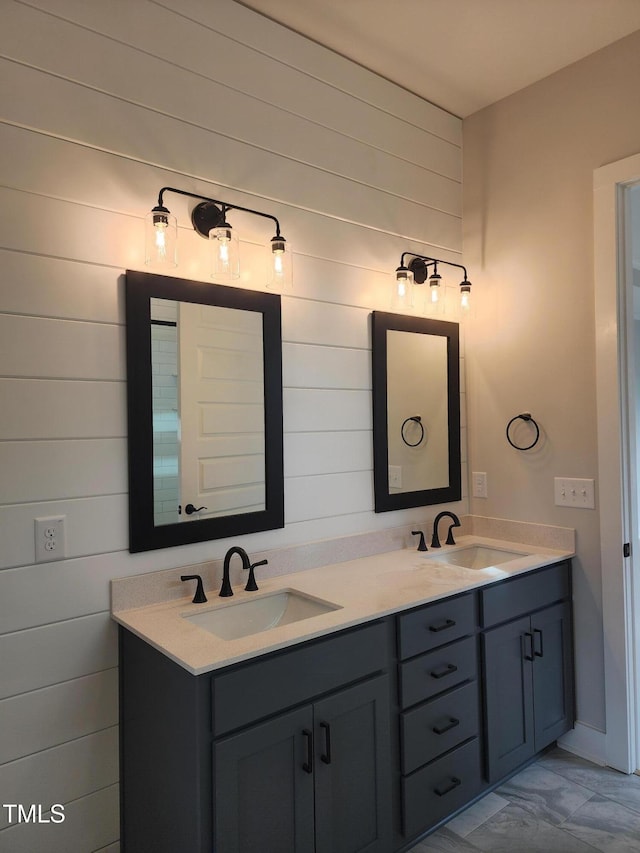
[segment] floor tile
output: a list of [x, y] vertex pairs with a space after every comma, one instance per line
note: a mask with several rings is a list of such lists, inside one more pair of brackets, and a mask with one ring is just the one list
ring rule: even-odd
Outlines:
[[497, 793], [502, 797], [553, 824], [559, 825], [595, 795], [593, 791], [543, 767], [539, 764], [532, 764], [497, 789]]
[[562, 829], [545, 821], [518, 805], [512, 804], [503, 809], [481, 827], [470, 834], [465, 840], [486, 853], [595, 853], [592, 846]]
[[539, 759], [538, 765], [556, 773], [599, 794], [640, 813], [640, 776], [634, 775], [627, 775], [609, 768], [598, 766], [560, 749], [556, 749]]
[[410, 853], [480, 853], [479, 848], [475, 847], [445, 827], [434, 833], [411, 849]]
[[505, 799], [496, 793], [489, 793], [476, 803], [454, 818], [446, 824], [446, 828], [460, 837], [464, 838], [484, 823], [503, 808], [509, 804], [509, 800]]
[[606, 798], [596, 795], [563, 824], [563, 829], [600, 851], [607, 853], [638, 853], [640, 849], [640, 818], [636, 812]]

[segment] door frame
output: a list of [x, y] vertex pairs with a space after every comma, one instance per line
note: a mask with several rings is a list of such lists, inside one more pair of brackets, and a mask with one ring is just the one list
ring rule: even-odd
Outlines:
[[598, 455], [600, 494], [600, 523], [605, 683], [605, 763], [628, 774], [638, 769], [638, 677], [635, 651], [633, 557], [623, 558], [622, 544], [631, 541], [631, 524], [628, 469], [629, 449], [626, 373], [627, 355], [626, 315], [623, 299], [627, 277], [624, 223], [624, 189], [640, 180], [640, 154], [594, 170], [594, 235], [595, 321]]

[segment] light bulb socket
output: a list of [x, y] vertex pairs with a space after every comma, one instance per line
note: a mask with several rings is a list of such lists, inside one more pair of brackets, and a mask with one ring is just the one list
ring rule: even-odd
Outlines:
[[399, 283], [409, 283], [413, 281], [413, 274], [410, 269], [402, 265], [396, 269], [395, 274], [396, 281]]
[[[213, 231], [213, 237], [218, 240], [229, 242], [232, 238], [232, 228], [228, 225], [229, 224], [225, 222], [211, 230]], [[211, 237], [211, 232], [207, 236]]]
[[157, 205], [151, 210], [152, 218], [152, 222], [154, 226], [168, 226], [170, 211], [165, 207], [161, 205]]
[[433, 272], [429, 278], [429, 286], [433, 288], [434, 287], [439, 287], [443, 278], [436, 272]]
[[271, 238], [271, 252], [274, 254], [284, 254], [286, 250], [286, 239], [278, 235]]

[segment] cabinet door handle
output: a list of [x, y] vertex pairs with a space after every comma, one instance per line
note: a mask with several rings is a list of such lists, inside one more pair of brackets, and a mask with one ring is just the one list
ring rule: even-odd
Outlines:
[[313, 771], [313, 735], [311, 731], [305, 728], [302, 733], [306, 741], [307, 761], [302, 765], [302, 769], [307, 773], [311, 774]]
[[460, 724], [460, 720], [452, 717], [450, 717], [447, 723], [441, 725], [437, 725], [433, 727], [432, 731], [439, 735], [443, 734], [454, 728]]
[[[533, 650], [533, 634], [529, 632], [525, 632], [525, 633], [521, 635], [522, 653], [525, 660], [530, 661], [534, 661]], [[526, 641], [527, 643], [527, 637], [529, 642], [529, 650], [527, 654]]]
[[438, 787], [434, 788], [434, 793], [438, 796], [443, 796], [451, 792], [461, 784], [461, 780], [456, 777], [451, 777], [450, 783], [445, 787]]
[[442, 669], [430, 671], [430, 676], [436, 679], [439, 679], [454, 673], [458, 670], [457, 666], [453, 664], [446, 664]]
[[[541, 658], [544, 656], [543, 645], [543, 634], [542, 630], [538, 629], [534, 629], [533, 632], [534, 636], [534, 640], [533, 651], [534, 655]], [[539, 651], [535, 645], [535, 638], [538, 634], [539, 642]]]
[[455, 620], [447, 619], [442, 622], [438, 624], [429, 626], [429, 631], [436, 633], [454, 627], [456, 624]]
[[331, 733], [330, 724], [325, 722], [320, 722], [320, 728], [324, 729], [325, 735], [325, 750], [321, 757], [321, 761], [326, 764], [331, 764]]

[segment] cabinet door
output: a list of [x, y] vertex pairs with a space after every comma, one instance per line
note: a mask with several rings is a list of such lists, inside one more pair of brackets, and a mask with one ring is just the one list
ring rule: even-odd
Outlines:
[[314, 853], [313, 734], [313, 713], [310, 705], [217, 742], [214, 746], [214, 789], [215, 853], [283, 853], [288, 850], [297, 853]]
[[536, 751], [543, 749], [571, 728], [573, 724], [573, 685], [571, 608], [569, 603], [562, 603], [546, 609], [531, 617], [531, 625], [533, 636], [534, 663], [533, 667], [535, 738]]
[[315, 735], [316, 853], [388, 853], [391, 846], [391, 787], [389, 697], [387, 676], [381, 676], [373, 680], [347, 689], [315, 704], [314, 709]]
[[533, 755], [535, 751], [534, 735], [532, 670], [533, 662], [533, 638], [530, 628], [530, 618], [526, 616], [483, 634], [484, 661], [486, 685], [485, 700], [486, 715], [488, 782], [495, 782]]

